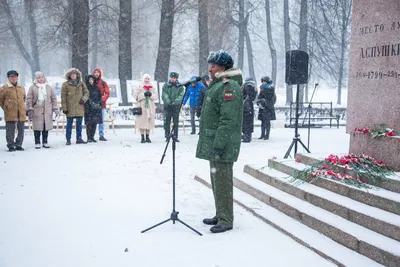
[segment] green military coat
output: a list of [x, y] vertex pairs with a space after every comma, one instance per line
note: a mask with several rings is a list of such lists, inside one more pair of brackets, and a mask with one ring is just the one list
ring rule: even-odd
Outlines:
[[172, 106], [179, 107], [181, 103], [184, 96], [185, 91], [183, 86], [178, 86], [177, 87], [178, 83], [174, 84], [171, 84], [170, 82], [166, 82], [168, 83], [165, 83], [162, 89], [162, 98], [164, 106], [165, 107]]
[[[85, 112], [85, 106], [80, 104], [79, 103], [81, 99], [85, 102], [87, 101], [89, 96], [89, 92], [85, 84], [82, 80], [82, 76], [78, 69], [71, 69], [67, 71], [66, 76], [67, 81], [63, 83], [61, 90], [61, 102], [63, 111], [68, 111], [67, 117], [83, 117]], [[76, 86], [71, 82], [70, 76], [73, 71], [77, 71], [77, 79], [78, 81]]]
[[220, 162], [231, 163], [236, 162], [240, 151], [243, 114], [243, 97], [241, 88], [242, 80], [241, 70], [236, 69], [230, 69], [224, 72], [216, 74], [216, 78], [212, 81], [206, 93], [200, 119], [200, 129], [198, 145], [197, 146], [196, 157], [207, 160], [216, 160], [212, 155], [213, 148], [222, 149], [224, 153], [217, 161]]

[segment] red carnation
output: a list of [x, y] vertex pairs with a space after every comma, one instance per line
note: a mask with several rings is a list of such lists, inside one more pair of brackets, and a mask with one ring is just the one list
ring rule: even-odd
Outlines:
[[395, 136], [395, 132], [394, 131], [390, 131], [386, 133], [386, 136], [391, 137], [391, 136]]
[[300, 161], [301, 163], [301, 159], [298, 157], [296, 157], [295, 161], [299, 163]]

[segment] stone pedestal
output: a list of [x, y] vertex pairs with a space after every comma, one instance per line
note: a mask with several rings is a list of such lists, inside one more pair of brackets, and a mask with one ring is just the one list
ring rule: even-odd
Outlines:
[[350, 137], [350, 152], [358, 154], [366, 154], [371, 156], [378, 160], [382, 160], [386, 164], [390, 165], [392, 167], [398, 172], [400, 171], [400, 137], [390, 137], [376, 138], [372, 139], [369, 135], [357, 133], [352, 133]]
[[[357, 134], [353, 135], [355, 128], [371, 128], [375, 125], [386, 124], [388, 128], [393, 128], [397, 134], [400, 134], [400, 0], [353, 0], [353, 12], [350, 50], [349, 83], [347, 118], [347, 133], [351, 134], [350, 143], [350, 153], [364, 153], [390, 164], [399, 169], [400, 165], [400, 140], [396, 138], [389, 138], [385, 137], [369, 142], [371, 137]], [[392, 160], [397, 157], [397, 161]]]

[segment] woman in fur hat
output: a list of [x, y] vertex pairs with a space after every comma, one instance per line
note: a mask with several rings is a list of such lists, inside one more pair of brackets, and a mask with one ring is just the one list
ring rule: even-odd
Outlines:
[[[142, 114], [136, 117], [135, 127], [140, 130], [141, 136], [141, 143], [151, 143], [149, 136], [150, 130], [154, 128], [155, 124], [155, 117], [156, 107], [154, 101], [156, 101], [158, 98], [157, 90], [152, 85], [150, 81], [150, 75], [146, 74], [143, 77], [143, 82], [135, 89], [134, 94], [134, 98], [136, 102], [136, 107], [142, 107]], [[146, 139], [145, 135], [146, 133]]]
[[30, 87], [27, 95], [27, 99], [26, 103], [28, 112], [28, 116], [32, 123], [32, 127], [34, 131], [34, 136], [36, 150], [41, 148], [41, 142], [40, 138], [42, 135], [42, 146], [45, 148], [49, 148], [48, 141], [48, 131], [53, 129], [53, 113], [54, 111], [58, 117], [57, 99], [55, 95], [54, 89], [48, 84], [43, 72], [36, 72], [34, 75], [34, 84]]

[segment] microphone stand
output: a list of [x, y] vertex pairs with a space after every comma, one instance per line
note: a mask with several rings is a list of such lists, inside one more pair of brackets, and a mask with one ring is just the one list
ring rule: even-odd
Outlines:
[[308, 142], [307, 147], [309, 150], [310, 146], [310, 138], [311, 120], [311, 115], [312, 101], [317, 88], [319, 84], [317, 83], [316, 83], [310, 100], [307, 108], [306, 113], [303, 120], [303, 127], [308, 112]]
[[[179, 124], [179, 119], [177, 122], [173, 121], [173, 126], [168, 137], [167, 143], [164, 150], [160, 163], [161, 164], [163, 164], [170, 141], [172, 138], [172, 175], [173, 181], [172, 179], [173, 191], [172, 211], [169, 218], [146, 229], [140, 232], [144, 233], [150, 230], [170, 221], [172, 221], [174, 225], [176, 220], [199, 235], [202, 236], [202, 234], [181, 220], [180, 220], [178, 216], [179, 212], [175, 210], [176, 206], [176, 203], [175, 205], [176, 199], [176, 188], [175, 183], [176, 179], [175, 175], [176, 171], [175, 164], [176, 160], [175, 159], [176, 141], [176, 137], [174, 134], [175, 123]], [[182, 85], [179, 85], [184, 87], [185, 92], [182, 98], [181, 103], [179, 107], [178, 114], [180, 114], [181, 108], [183, 104], [183, 101], [187, 92], [186, 88], [181, 84]]]

